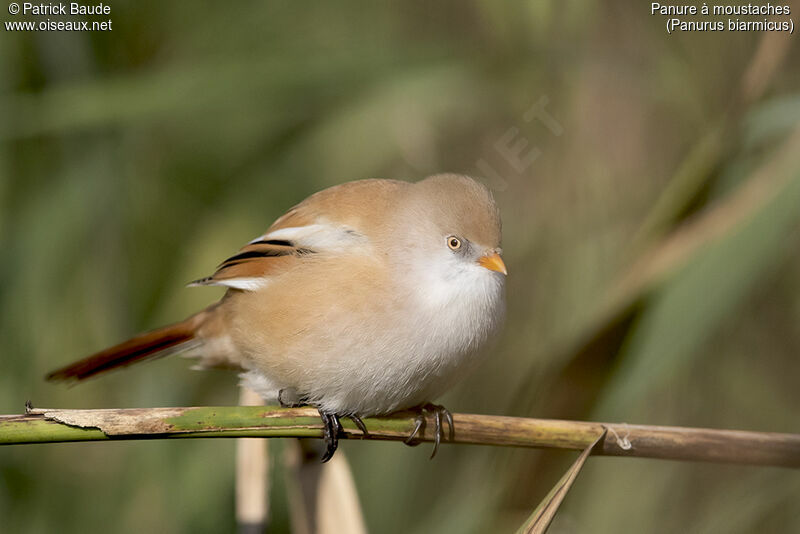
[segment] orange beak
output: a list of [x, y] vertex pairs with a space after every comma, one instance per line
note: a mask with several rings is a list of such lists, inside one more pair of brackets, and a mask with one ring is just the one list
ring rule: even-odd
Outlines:
[[479, 265], [492, 271], [498, 272], [504, 275], [507, 275], [507, 270], [505, 265], [501, 257], [498, 253], [494, 252], [483, 256], [477, 261]]

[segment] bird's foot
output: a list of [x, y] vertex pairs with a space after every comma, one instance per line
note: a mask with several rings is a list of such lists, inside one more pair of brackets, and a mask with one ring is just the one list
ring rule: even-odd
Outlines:
[[343, 431], [338, 415], [331, 413], [324, 412], [320, 410], [320, 414], [323, 424], [323, 438], [326, 443], [326, 450], [320, 461], [324, 463], [328, 461], [332, 458], [338, 447], [338, 440]]
[[281, 407], [286, 408], [294, 408], [303, 406], [307, 404], [304, 397], [298, 394], [297, 390], [293, 388], [284, 388], [279, 390], [278, 395], [278, 401]]
[[[317, 407], [323, 424], [323, 438], [326, 443], [326, 450], [321, 459], [323, 463], [329, 461], [333, 456], [338, 447], [338, 442], [340, 438], [345, 436], [343, 428], [340, 421], [341, 416], [335, 413], [327, 412]], [[278, 401], [281, 407], [286, 408], [294, 408], [308, 405], [308, 398], [304, 395], [300, 395], [295, 388], [284, 388], [278, 391]], [[361, 432], [364, 438], [370, 435], [365, 424], [361, 418], [357, 415], [348, 415], [347, 418], [351, 419], [356, 426]]]
[[448, 441], [454, 441], [454, 425], [451, 413], [444, 406], [428, 403], [416, 408], [418, 413], [414, 430], [404, 442], [406, 445], [413, 446], [419, 445], [418, 435], [421, 435], [424, 431], [427, 420], [427, 414], [433, 414], [435, 423], [434, 436], [434, 446], [430, 459], [434, 458], [438, 451], [440, 443], [444, 436], [443, 420], [448, 424]]
[[365, 424], [359, 416], [355, 415], [351, 415], [347, 417], [352, 420], [355, 425], [357, 426], [362, 433], [364, 437], [370, 436]]
[[[344, 430], [341, 424], [339, 415], [318, 410], [323, 423], [323, 438], [326, 443], [326, 450], [321, 459], [322, 464], [328, 461], [332, 458], [338, 447], [338, 441], [340, 437], [344, 437]], [[356, 415], [347, 416], [359, 429], [365, 437], [369, 435], [367, 428], [362, 419]]]

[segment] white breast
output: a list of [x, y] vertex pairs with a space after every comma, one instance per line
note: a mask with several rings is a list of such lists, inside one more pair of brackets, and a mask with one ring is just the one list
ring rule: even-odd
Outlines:
[[[320, 317], [319, 321], [305, 328], [292, 343], [281, 348], [279, 353], [261, 359], [255, 350], [269, 350], [269, 343], [257, 344], [258, 349], [248, 348], [253, 367], [244, 379], [265, 398], [274, 398], [280, 388], [293, 388], [305, 396], [310, 403], [332, 413], [366, 415], [383, 414], [433, 401], [474, 367], [482, 347], [501, 324], [504, 313], [504, 276], [460, 258], [445, 249], [441, 255], [420, 251], [419, 258], [403, 257], [403, 264], [392, 264], [389, 278], [398, 285], [384, 292], [365, 293], [375, 298], [366, 298], [362, 309], [347, 309], [345, 294], [340, 300], [342, 307]], [[296, 362], [290, 373], [269, 367], [276, 361]], [[268, 235], [270, 239], [289, 238], [279, 231]], [[332, 292], [342, 290], [337, 285], [323, 288]], [[396, 296], [394, 301], [386, 301], [388, 295]], [[346, 239], [357, 239], [348, 232]]]
[[[443, 278], [441, 272], [430, 271], [424, 276], [410, 277], [407, 297], [397, 303], [396, 323], [375, 329], [370, 325], [354, 325], [346, 337], [347, 345], [338, 348], [347, 355], [339, 360], [334, 374], [320, 373], [315, 381], [316, 391], [311, 391], [314, 402], [335, 413], [383, 414], [433, 401], [475, 366], [482, 347], [501, 324], [504, 314], [504, 300], [503, 277], [479, 266], [468, 265], [463, 268], [450, 268]], [[362, 334], [355, 339], [351, 334], [357, 328]]]
[[418, 288], [422, 303], [416, 320], [417, 348], [411, 358], [416, 361], [419, 370], [420, 402], [432, 400], [440, 395], [473, 368], [481, 349], [502, 323], [504, 316], [504, 277], [477, 265], [455, 263], [439, 267], [446, 272], [436, 272], [434, 267]]

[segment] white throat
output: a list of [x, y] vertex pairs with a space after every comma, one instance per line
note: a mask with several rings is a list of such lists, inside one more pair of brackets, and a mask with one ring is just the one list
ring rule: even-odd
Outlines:
[[420, 304], [419, 317], [425, 324], [418, 325], [424, 330], [428, 330], [430, 343], [438, 345], [438, 349], [445, 353], [466, 353], [478, 350], [504, 320], [504, 277], [479, 265], [465, 262], [455, 256], [447, 257], [440, 256], [427, 264], [423, 272], [413, 273], [418, 285], [414, 292]]

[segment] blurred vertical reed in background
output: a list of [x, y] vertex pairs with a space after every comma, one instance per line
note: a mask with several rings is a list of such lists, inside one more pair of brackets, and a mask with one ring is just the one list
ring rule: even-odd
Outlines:
[[[186, 361], [167, 359], [69, 389], [42, 382], [45, 371], [144, 329], [181, 317], [220, 297], [214, 289], [184, 289], [297, 201], [326, 186], [369, 176], [414, 180], [444, 170], [483, 176], [494, 186], [504, 219], [504, 254], [509, 268], [507, 328], [482, 369], [442, 400], [454, 411], [797, 432], [800, 415], [800, 153], [787, 144], [800, 122], [800, 53], [788, 34], [728, 33], [666, 34], [662, 20], [640, 2], [473, 2], [334, 3], [114, 2], [111, 33], [0, 32], [0, 413], [20, 412], [26, 399], [40, 406], [80, 408], [234, 404], [238, 393], [234, 374], [189, 372]], [[85, 532], [89, 525], [113, 525], [117, 532], [222, 532], [234, 528], [234, 442], [225, 440], [15, 446], [0, 451], [0, 515], [8, 532]], [[345, 442], [368, 527], [377, 533], [513, 531], [552, 486], [575, 455], [475, 447], [445, 447], [432, 463], [424, 450], [386, 444]], [[599, 458], [588, 463], [550, 532], [786, 532], [800, 530], [798, 475], [777, 469]], [[277, 461], [269, 510], [276, 533], [289, 527], [285, 474]], [[284, 444], [274, 441], [269, 454], [282, 459]], [[772, 165], [783, 149], [784, 166]]]

